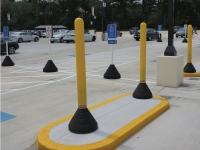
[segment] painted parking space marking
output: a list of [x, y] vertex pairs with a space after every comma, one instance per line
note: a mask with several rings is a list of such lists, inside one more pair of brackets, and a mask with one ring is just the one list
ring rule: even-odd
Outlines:
[[39, 84], [31, 86], [30, 86], [23, 88], [18, 89], [6, 92], [0, 93], [3, 95], [4, 94], [13, 93], [11, 92], [21, 91], [22, 90], [31, 88], [40, 86], [52, 83], [60, 81], [65, 80], [69, 78], [75, 77], [77, 75], [73, 75], [68, 77], [67, 77], [63, 79], [52, 81], [46, 82], [48, 83]]
[[157, 60], [153, 60], [150, 62], [157, 62]]
[[1, 118], [0, 121], [3, 122], [4, 122], [11, 119], [16, 118], [16, 116], [9, 114], [8, 114], [4, 112], [1, 112], [0, 110], [0, 112], [1, 116], [0, 114]]

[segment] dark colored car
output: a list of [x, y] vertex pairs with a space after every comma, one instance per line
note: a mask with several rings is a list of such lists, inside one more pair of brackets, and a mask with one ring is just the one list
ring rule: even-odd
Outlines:
[[181, 28], [183, 27], [180, 26], [174, 26], [174, 34]]
[[[14, 41], [8, 41], [8, 53], [10, 54], [14, 54], [17, 49], [19, 49], [19, 45], [18, 42]], [[6, 43], [2, 38], [1, 40], [1, 53], [7, 52], [6, 51]]]
[[[176, 33], [176, 37], [177, 39], [180, 35], [180, 37], [185, 37], [185, 35], [186, 33], [186, 39], [188, 34], [187, 29], [186, 32], [185, 34], [185, 28], [184, 29], [183, 27], [179, 29]], [[192, 33], [193, 35], [193, 30]]]
[[179, 29], [176, 33], [176, 37], [177, 39], [180, 35], [180, 37], [185, 37], [185, 35], [186, 33], [186, 39], [187, 37], [187, 29], [186, 32], [185, 34], [185, 29], [182, 27], [183, 28], [179, 28]]
[[140, 29], [137, 27], [132, 27], [129, 31], [132, 36], [133, 33], [134, 35], [136, 31]]
[[[146, 29], [147, 37], [146, 35], [147, 41], [149, 41], [153, 39], [158, 39], [159, 37], [162, 38], [162, 34], [156, 31], [156, 30], [152, 28], [148, 28]], [[133, 37], [137, 40], [135, 41], [139, 41], [140, 37], [140, 30], [138, 30], [134, 35]]]

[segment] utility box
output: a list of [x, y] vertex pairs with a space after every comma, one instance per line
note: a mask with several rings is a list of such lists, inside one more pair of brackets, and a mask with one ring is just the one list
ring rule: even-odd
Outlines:
[[158, 56], [157, 59], [157, 85], [169, 87], [173, 87], [176, 88], [183, 84], [183, 72], [184, 62], [184, 58], [181, 54], [180, 56]]

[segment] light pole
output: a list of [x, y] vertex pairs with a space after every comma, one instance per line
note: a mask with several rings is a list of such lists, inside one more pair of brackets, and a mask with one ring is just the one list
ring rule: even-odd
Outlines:
[[104, 34], [103, 27], [104, 23], [103, 25], [105, 14], [105, 10], [106, 4], [103, 0], [99, 0], [102, 2], [102, 36]]
[[168, 21], [169, 19], [168, 23], [169, 21], [168, 34], [168, 45], [166, 49], [165, 48], [164, 56], [177, 56], [177, 52], [174, 46], [174, 35], [173, 31], [174, 23], [174, 1], [172, 0], [168, 0]]

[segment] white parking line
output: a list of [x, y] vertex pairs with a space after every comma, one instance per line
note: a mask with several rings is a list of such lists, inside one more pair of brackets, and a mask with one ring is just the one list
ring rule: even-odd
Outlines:
[[1, 95], [6, 94], [18, 91], [27, 89], [40, 86], [52, 83], [57, 82], [71, 78], [75, 76], [76, 75], [72, 75], [72, 76], [67, 77], [63, 79], [52, 81], [46, 82], [48, 83], [39, 84], [27, 87], [13, 90], [11, 91], [0, 93], [3, 94]]

